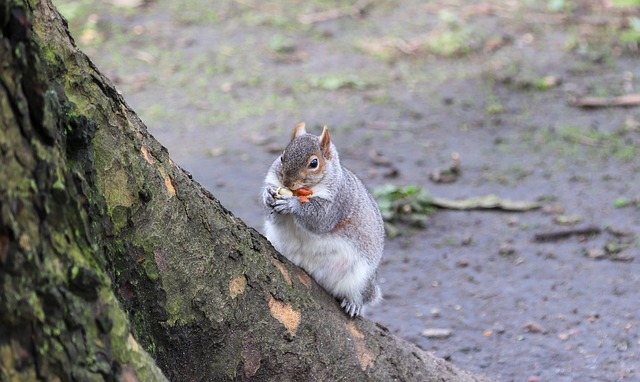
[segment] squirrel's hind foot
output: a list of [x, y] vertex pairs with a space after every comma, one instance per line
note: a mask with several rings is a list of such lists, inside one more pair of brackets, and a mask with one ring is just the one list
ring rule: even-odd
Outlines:
[[346, 312], [350, 317], [355, 317], [360, 315], [362, 309], [362, 305], [357, 304], [347, 299], [343, 299], [341, 305], [341, 306]]
[[382, 298], [382, 295], [379, 287], [374, 282], [370, 282], [364, 293], [364, 298], [362, 302], [358, 304], [347, 298], [344, 298], [341, 303], [341, 306], [346, 312], [350, 317], [355, 317], [364, 314], [366, 306], [368, 306], [377, 304]]

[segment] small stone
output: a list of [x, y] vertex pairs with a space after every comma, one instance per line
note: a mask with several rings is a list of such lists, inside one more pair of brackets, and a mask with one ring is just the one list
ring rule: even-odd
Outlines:
[[213, 147], [207, 150], [207, 155], [210, 157], [219, 157], [225, 154], [226, 153], [226, 149], [223, 147]]
[[629, 344], [626, 340], [621, 340], [623, 341], [618, 342], [615, 347], [616, 351], [621, 352], [625, 352], [628, 350]]
[[535, 322], [528, 322], [523, 327], [525, 331], [532, 333], [541, 333], [545, 332], [544, 328], [539, 324]]
[[499, 249], [499, 255], [505, 257], [510, 256], [516, 253], [515, 247], [512, 245], [508, 243], [502, 243]]
[[551, 204], [553, 205], [547, 205], [543, 207], [542, 211], [544, 214], [551, 215], [556, 215], [561, 214], [564, 212], [564, 208], [562, 206], [555, 204]]
[[607, 257], [607, 253], [601, 248], [594, 248], [587, 250], [586, 254], [588, 258], [595, 260], [599, 260], [603, 259]]
[[493, 331], [494, 331], [498, 334], [504, 334], [506, 331], [506, 329], [504, 325], [500, 323], [497, 323], [493, 325]]
[[446, 328], [428, 328], [424, 330], [423, 330], [421, 334], [422, 336], [433, 339], [444, 339], [450, 337], [453, 333], [454, 332], [450, 329]]
[[600, 315], [596, 313], [592, 314], [591, 314], [587, 317], [587, 321], [591, 323], [595, 322], [600, 319]]
[[561, 333], [558, 334], [558, 338], [563, 341], [567, 341], [569, 338], [578, 333], [578, 330], [576, 329], [572, 329], [568, 331]]

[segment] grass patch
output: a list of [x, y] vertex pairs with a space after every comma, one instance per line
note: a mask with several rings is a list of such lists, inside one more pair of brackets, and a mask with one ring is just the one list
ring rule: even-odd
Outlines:
[[346, 89], [364, 90], [365, 89], [374, 87], [374, 84], [365, 81], [355, 76], [347, 76], [330, 75], [326, 76], [314, 76], [309, 79], [309, 84], [314, 88], [331, 91]]
[[640, 6], [640, 0], [613, 0], [612, 3], [614, 6], [619, 7], [638, 6]]
[[380, 38], [370, 38], [361, 40], [356, 46], [359, 50], [377, 59], [387, 62], [392, 62], [403, 56], [428, 55], [447, 58], [460, 57], [470, 53], [482, 46], [483, 37], [477, 36], [480, 32], [453, 12], [445, 10], [438, 13], [438, 25], [428, 33], [415, 36], [404, 37], [388, 35]]
[[613, 157], [620, 160], [629, 161], [635, 158], [637, 152], [637, 148], [633, 141], [629, 140], [624, 132], [617, 131], [613, 132], [608, 132], [590, 129], [584, 129], [573, 126], [561, 126], [556, 129], [557, 135], [567, 144], [571, 146], [582, 146], [600, 156], [607, 157]]
[[640, 41], [640, 18], [634, 16], [629, 19], [629, 25], [627, 29], [621, 31], [619, 37], [620, 41], [624, 44], [633, 44], [637, 45]]
[[613, 202], [613, 206], [616, 208], [623, 208], [631, 206], [635, 206], [636, 208], [640, 208], [640, 198], [633, 199], [629, 199], [624, 197], [619, 197]]
[[282, 54], [293, 53], [296, 49], [295, 41], [291, 38], [280, 34], [275, 34], [277, 35], [272, 36], [269, 42], [269, 49], [274, 52]]
[[440, 31], [435, 33], [427, 40], [425, 44], [427, 51], [438, 56], [447, 57], [451, 57], [465, 55], [472, 51], [470, 43], [472, 39], [472, 29], [468, 27], [457, 27], [453, 29]]

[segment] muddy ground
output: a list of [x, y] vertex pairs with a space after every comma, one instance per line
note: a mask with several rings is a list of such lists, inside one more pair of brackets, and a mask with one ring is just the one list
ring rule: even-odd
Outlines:
[[[458, 199], [494, 194], [507, 199], [539, 202], [543, 208], [526, 212], [437, 210], [422, 229], [400, 226], [401, 235], [388, 240], [379, 276], [386, 300], [368, 311], [368, 318], [459, 366], [504, 381], [640, 381], [640, 238], [640, 107], [579, 108], [569, 102], [581, 96], [609, 97], [640, 92], [639, 8], [616, 6], [604, 1], [346, 1], [151, 1], [140, 5], [135, 1], [54, 0], [67, 17], [79, 45], [114, 83], [175, 160], [249, 225], [261, 229], [260, 185], [269, 166], [287, 142], [292, 127], [301, 120], [316, 133], [327, 124], [345, 164], [361, 176], [370, 188], [388, 184], [422, 186], [434, 196]], [[453, 152], [460, 153], [460, 175], [449, 183], [435, 183], [428, 174], [449, 164]], [[592, 235], [573, 235], [544, 242], [534, 240], [539, 233], [592, 228]], [[425, 329], [447, 329], [437, 339]]]

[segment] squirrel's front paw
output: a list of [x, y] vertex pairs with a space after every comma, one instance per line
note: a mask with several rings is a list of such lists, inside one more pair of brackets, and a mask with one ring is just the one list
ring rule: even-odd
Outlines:
[[274, 187], [268, 186], [270, 187], [266, 187], [263, 191], [263, 202], [267, 208], [272, 208], [272, 210], [275, 206], [275, 202], [277, 197], [277, 189]]
[[354, 317], [359, 316], [362, 308], [362, 305], [357, 304], [345, 298], [345, 299], [342, 300], [341, 306], [346, 312], [349, 316]]
[[272, 207], [275, 212], [281, 214], [287, 214], [292, 213], [294, 209], [299, 201], [297, 197], [293, 196], [283, 196], [279, 195], [274, 198], [274, 201]]

